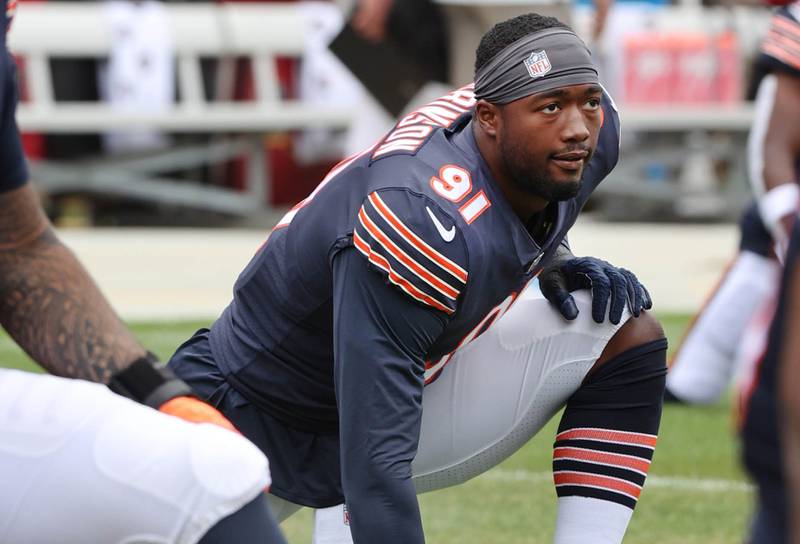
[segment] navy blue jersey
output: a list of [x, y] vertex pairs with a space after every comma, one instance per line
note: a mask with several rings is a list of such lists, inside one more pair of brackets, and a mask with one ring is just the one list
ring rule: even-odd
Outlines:
[[[397, 542], [417, 542], [421, 535], [410, 471], [418, 440], [423, 384], [436, 379], [458, 346], [475, 338], [512, 304], [515, 298], [559, 246], [593, 189], [616, 164], [619, 148], [619, 119], [610, 99], [603, 97], [604, 120], [595, 154], [585, 170], [581, 192], [571, 200], [552, 204], [539, 215], [540, 231], [546, 233], [537, 244], [492, 180], [475, 142], [472, 122], [473, 92], [464, 87], [404, 117], [386, 137], [373, 148], [338, 165], [309, 197], [287, 214], [236, 281], [233, 301], [211, 328], [209, 340], [214, 360], [229, 382], [251, 402], [294, 429], [339, 435], [342, 484], [351, 514], [353, 535], [369, 543], [397, 533]], [[314, 497], [300, 495], [274, 472], [272, 492], [314, 506]]]
[[16, 6], [16, 0], [2, 0], [2, 19], [3, 27], [0, 33], [2, 40], [2, 49], [0, 49], [0, 192], [16, 188], [24, 184], [27, 179], [27, 171], [15, 118], [17, 98], [16, 71], [15, 64], [6, 46], [6, 36], [12, 20]]
[[781, 72], [800, 77], [800, 2], [793, 2], [776, 10], [771, 21], [769, 30], [761, 44], [757, 61], [764, 72]]

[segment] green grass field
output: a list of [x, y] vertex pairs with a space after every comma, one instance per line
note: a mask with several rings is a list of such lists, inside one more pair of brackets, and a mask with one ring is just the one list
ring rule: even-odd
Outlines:
[[[723, 544], [741, 542], [752, 506], [753, 494], [738, 464], [737, 444], [733, 434], [732, 415], [729, 403], [709, 408], [665, 407], [658, 447], [648, 481], [627, 534], [626, 544]], [[427, 540], [433, 544], [534, 544], [551, 542], [554, 526], [556, 498], [551, 482], [550, 467], [551, 447], [557, 420], [555, 420], [524, 448], [496, 468], [464, 485], [423, 495], [420, 499]], [[204, 323], [174, 322], [170, 323], [133, 323], [132, 327], [144, 344], [163, 358], [168, 357], [176, 346]], [[311, 513], [306, 508], [282, 525], [291, 544], [311, 542]], [[5, 335], [0, 340], [0, 361], [11, 367], [33, 370], [35, 366]], [[689, 320], [686, 316], [661, 316], [673, 348], [677, 343]]]

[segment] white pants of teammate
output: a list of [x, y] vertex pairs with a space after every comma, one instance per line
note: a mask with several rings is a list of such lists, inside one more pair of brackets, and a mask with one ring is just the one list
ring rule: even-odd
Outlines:
[[701, 311], [676, 354], [667, 377], [667, 388], [683, 401], [694, 404], [709, 404], [719, 401], [733, 380], [740, 382], [748, 379], [753, 365], [763, 353], [780, 279], [781, 268], [777, 260], [759, 255], [749, 251], [742, 251], [725, 274], [719, 287], [706, 306]]
[[[478, 338], [460, 348], [437, 380], [425, 387], [423, 395], [423, 419], [418, 452], [412, 466], [416, 488], [420, 493], [460, 484], [488, 470], [518, 450], [538, 432], [577, 390], [611, 338], [630, 316], [627, 310], [618, 326], [607, 322], [596, 324], [591, 317], [591, 298], [588, 290], [573, 293], [580, 312], [576, 320], [568, 322], [544, 299], [535, 280], [521, 293], [513, 306]], [[317, 511], [314, 544], [350, 542], [348, 528], [342, 524], [342, 506]], [[270, 496], [274, 514], [282, 520], [300, 507]], [[630, 510], [607, 501], [596, 501], [607, 504], [609, 516], [630, 516]]]
[[193, 544], [218, 522], [254, 499], [270, 482], [266, 458], [255, 446], [241, 436], [209, 424], [196, 425], [161, 413], [114, 394], [101, 384], [0, 369], [0, 543], [17, 544]]

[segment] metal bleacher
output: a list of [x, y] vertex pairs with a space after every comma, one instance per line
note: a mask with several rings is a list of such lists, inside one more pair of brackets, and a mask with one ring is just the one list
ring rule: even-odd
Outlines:
[[[28, 100], [19, 105], [17, 117], [21, 130], [44, 133], [97, 133], [147, 128], [170, 133], [198, 134], [219, 133], [232, 135], [205, 145], [171, 148], [141, 155], [72, 162], [32, 161], [31, 170], [40, 187], [47, 192], [90, 192], [245, 216], [266, 208], [270, 181], [263, 141], [264, 134], [311, 128], [345, 128], [352, 115], [348, 110], [313, 105], [280, 97], [274, 57], [301, 57], [305, 46], [306, 22], [297, 4], [165, 4], [176, 60], [178, 98], [171, 108], [156, 112], [122, 112], [102, 102], [64, 102], [54, 100], [50, 59], [74, 57], [107, 58], [112, 46], [112, 28], [105, 22], [103, 3], [25, 3], [9, 37], [9, 49], [24, 59]], [[251, 59], [256, 100], [245, 102], [207, 101], [204, 96], [201, 68], [201, 58], [229, 59], [234, 57]], [[246, 156], [249, 165], [245, 191], [169, 178], [165, 173], [181, 168], [225, 161], [236, 156]]]
[[[72, 103], [54, 100], [50, 60], [67, 57], [107, 58], [112, 48], [112, 31], [104, 17], [104, 3], [24, 3], [9, 35], [10, 50], [24, 59], [28, 100], [19, 106], [18, 121], [22, 131], [71, 134], [149, 129], [178, 134], [220, 134], [207, 144], [172, 147], [143, 155], [117, 156], [69, 162], [33, 161], [31, 171], [42, 190], [52, 193], [91, 193], [181, 206], [247, 217], [267, 209], [270, 186], [268, 156], [264, 151], [263, 139], [266, 134], [314, 128], [344, 129], [349, 125], [353, 111], [286, 99], [279, 92], [275, 56], [302, 57], [309, 29], [299, 4], [210, 4], [165, 4], [175, 56], [178, 97], [170, 109], [157, 112], [124, 112], [101, 102]], [[702, 104], [695, 105], [665, 104], [623, 105], [620, 112], [623, 125], [623, 154], [617, 169], [595, 194], [610, 216], [646, 219], [663, 212], [681, 217], [734, 217], [737, 206], [747, 195], [743, 149], [754, 110], [746, 102], [726, 105]], [[731, 28], [738, 34], [742, 51], [753, 50], [769, 16], [765, 9], [743, 8], [724, 9], [682, 5], [662, 9], [653, 24], [660, 30]], [[209, 101], [204, 97], [201, 58], [230, 59], [239, 57], [251, 59], [256, 99], [248, 102]], [[171, 177], [174, 170], [224, 162], [233, 157], [245, 157], [248, 165], [244, 191]], [[660, 183], [647, 183], [643, 174], [655, 164], [668, 173]], [[724, 184], [713, 185], [711, 169], [727, 163]], [[449, 5], [491, 4], [492, 0], [436, 0]], [[589, 26], [578, 17], [576, 28]]]

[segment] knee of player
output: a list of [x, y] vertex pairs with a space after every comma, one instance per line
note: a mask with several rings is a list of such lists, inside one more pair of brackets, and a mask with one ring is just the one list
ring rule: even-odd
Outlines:
[[637, 317], [631, 317], [612, 337], [607, 344], [596, 364], [598, 366], [620, 354], [632, 349], [645, 345], [649, 343], [659, 341], [665, 338], [665, 334], [663, 328], [660, 323], [651, 313], [644, 311]]

